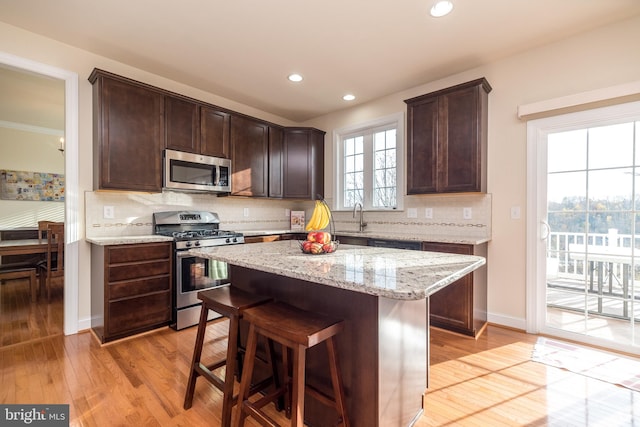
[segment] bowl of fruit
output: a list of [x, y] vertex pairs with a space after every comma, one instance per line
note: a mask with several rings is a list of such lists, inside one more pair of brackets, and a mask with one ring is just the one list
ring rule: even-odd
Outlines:
[[331, 233], [322, 231], [312, 231], [307, 234], [306, 240], [299, 242], [303, 253], [317, 255], [335, 252], [338, 246], [339, 242], [331, 239]]
[[328, 226], [333, 230], [333, 222], [330, 208], [324, 199], [319, 195], [315, 203], [315, 207], [311, 217], [305, 229], [308, 233], [304, 241], [299, 242], [303, 253], [316, 255], [335, 252], [338, 246], [339, 242], [335, 240], [332, 240], [332, 236], [331, 232], [324, 231]]

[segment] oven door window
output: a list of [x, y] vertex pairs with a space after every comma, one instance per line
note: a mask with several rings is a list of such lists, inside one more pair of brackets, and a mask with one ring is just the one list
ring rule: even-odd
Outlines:
[[181, 287], [181, 291], [185, 293], [214, 287], [229, 283], [228, 264], [220, 261], [197, 257], [188, 256], [179, 258], [180, 264], [177, 273], [180, 277]]
[[170, 179], [173, 182], [211, 186], [216, 185], [216, 166], [214, 165], [200, 164], [178, 160], [171, 160]]

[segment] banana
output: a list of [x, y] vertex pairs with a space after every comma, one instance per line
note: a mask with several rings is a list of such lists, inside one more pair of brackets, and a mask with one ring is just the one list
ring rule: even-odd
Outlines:
[[320, 216], [320, 212], [318, 208], [319, 201], [316, 200], [316, 204], [313, 211], [312, 216], [307, 224], [305, 228], [306, 231], [316, 230], [319, 222]]
[[327, 205], [324, 203], [320, 203], [321, 217], [318, 225], [319, 229], [324, 229], [329, 225], [330, 217], [330, 212]]

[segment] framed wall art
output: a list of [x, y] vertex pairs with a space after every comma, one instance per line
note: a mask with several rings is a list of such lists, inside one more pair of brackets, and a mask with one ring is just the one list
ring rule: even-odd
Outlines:
[[0, 170], [0, 199], [7, 200], [30, 201], [43, 201], [64, 202], [65, 188], [64, 174], [23, 171]]

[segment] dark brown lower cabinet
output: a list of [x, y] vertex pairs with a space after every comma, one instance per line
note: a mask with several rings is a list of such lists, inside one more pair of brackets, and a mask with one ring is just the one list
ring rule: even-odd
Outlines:
[[108, 246], [92, 245], [92, 328], [102, 343], [107, 342], [166, 325], [171, 322], [172, 292], [172, 242], [167, 242], [134, 244]]
[[[430, 325], [437, 327], [470, 336], [477, 337], [484, 329], [487, 323], [487, 271], [485, 265], [432, 295], [429, 300], [430, 306]], [[487, 244], [474, 245], [442, 243], [422, 242], [422, 251], [442, 252], [469, 255], [487, 256]]]

